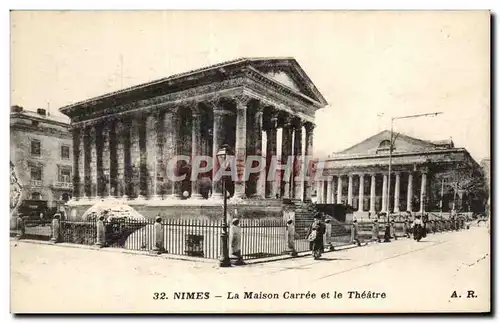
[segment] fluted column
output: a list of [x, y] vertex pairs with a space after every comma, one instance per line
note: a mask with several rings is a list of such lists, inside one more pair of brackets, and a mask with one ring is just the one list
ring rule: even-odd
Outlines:
[[147, 185], [147, 194], [149, 198], [153, 199], [157, 199], [159, 198], [157, 190], [157, 138], [158, 134], [157, 129], [157, 124], [158, 116], [156, 113], [152, 113], [147, 116], [146, 123], [146, 149], [147, 171], [148, 178]]
[[[313, 123], [307, 122], [305, 126], [306, 135], [305, 138], [306, 142], [304, 156], [311, 157], [313, 153], [313, 138], [314, 138], [313, 134], [315, 125]], [[310, 174], [310, 169], [309, 164], [306, 164], [304, 168], [308, 172], [303, 174], [308, 177], [304, 182], [305, 189], [304, 198], [307, 202], [311, 200], [312, 190], [312, 183], [313, 177], [311, 173]]]
[[221, 147], [225, 142], [226, 138], [224, 138], [224, 126], [225, 128], [224, 120], [225, 116], [229, 114], [229, 111], [225, 110], [222, 104], [219, 100], [215, 100], [210, 102], [213, 108], [213, 146], [212, 150], [213, 154], [212, 185], [212, 199], [222, 199], [222, 184], [221, 179], [216, 180], [216, 174], [218, 170], [219, 166], [217, 157], [217, 153]]
[[[290, 116], [287, 116], [284, 121], [284, 124], [282, 130], [282, 147], [281, 160], [282, 164], [288, 164], [288, 158], [292, 152], [292, 132], [293, 130], [291, 121], [292, 121]], [[282, 181], [282, 192], [283, 192], [282, 196], [285, 198], [291, 198], [292, 196], [290, 189], [291, 189], [291, 184], [290, 177], [286, 176], [288, 171], [282, 171], [283, 175], [281, 179]]]
[[130, 127], [130, 176], [130, 189], [129, 193], [131, 198], [137, 198], [140, 194], [140, 160], [140, 153], [139, 134], [140, 122], [136, 116], [132, 116]]
[[164, 147], [165, 165], [167, 165], [167, 175], [164, 180], [165, 184], [165, 192], [167, 199], [180, 199], [182, 194], [181, 189], [181, 181], [174, 180], [173, 176], [179, 176], [176, 157], [180, 155], [181, 145], [180, 144], [181, 132], [181, 122], [179, 114], [179, 107], [176, 106], [171, 108], [165, 113], [164, 120], [165, 137], [164, 138]]
[[97, 159], [97, 132], [95, 126], [91, 126], [90, 133], [90, 152], [91, 157], [90, 166], [90, 175], [91, 189], [91, 193], [90, 197], [97, 198], [99, 194], [98, 189], [98, 182]]
[[102, 175], [102, 197], [111, 197], [110, 184], [110, 125], [107, 121], [102, 130]]
[[118, 154], [117, 149], [118, 141], [117, 128], [118, 120], [114, 118], [110, 123], [109, 147], [110, 159], [110, 189], [111, 195], [116, 197], [120, 196], [118, 192], [118, 163], [124, 161], [118, 159]]
[[395, 182], [394, 201], [394, 212], [396, 213], [400, 212], [399, 208], [400, 190], [400, 173], [396, 173], [395, 176]]
[[83, 151], [84, 155], [83, 160], [84, 185], [83, 192], [84, 199], [89, 199], [92, 195], [92, 188], [91, 165], [92, 160], [91, 151], [91, 141], [92, 143], [91, 133], [89, 127], [83, 128]]
[[276, 160], [277, 156], [277, 114], [273, 113], [271, 116], [267, 131], [266, 160], [267, 167], [266, 168], [268, 173], [271, 177], [266, 181], [266, 196], [271, 198], [275, 198], [278, 193], [279, 195], [280, 187], [280, 181], [277, 172], [269, 174], [269, 170], [271, 166], [273, 158]]
[[371, 174], [371, 178], [370, 193], [370, 212], [372, 212], [372, 213], [376, 211], [375, 209], [375, 205], [376, 185], [376, 179], [375, 174]]
[[362, 212], [364, 207], [364, 174], [360, 174], [359, 177], [359, 186], [358, 205], [358, 211]]
[[421, 182], [420, 201], [420, 208], [419, 212], [422, 213], [426, 212], [425, 211], [425, 201], [426, 197], [427, 179], [427, 175], [426, 171], [423, 171], [421, 176]]
[[81, 180], [80, 173], [80, 144], [81, 138], [80, 134], [82, 129], [76, 128], [72, 128], [73, 151], [73, 180], [72, 178], [73, 188], [72, 199], [76, 200], [76, 199], [80, 198], [80, 184]]
[[125, 145], [126, 137], [129, 132], [126, 128], [122, 120], [118, 120], [116, 124], [115, 130], [117, 135], [116, 149], [117, 169], [117, 175], [116, 173], [117, 180], [117, 184], [115, 194], [116, 197], [121, 197], [126, 195], [125, 188], [126, 187], [125, 182]]
[[[201, 125], [201, 113], [197, 103], [191, 104], [192, 116], [192, 134], [191, 157], [193, 161], [196, 156], [201, 156], [201, 147], [202, 143], [201, 132], [202, 134]], [[203, 198], [201, 194], [200, 195], [199, 176], [198, 174], [197, 178], [192, 178], [191, 185], [191, 194], [190, 199], [201, 199]], [[191, 165], [195, 167], [199, 167], [199, 165]]]
[[235, 153], [237, 173], [237, 177], [234, 183], [234, 198], [242, 198], [246, 197], [245, 186], [245, 176], [246, 154], [247, 147], [246, 143], [247, 139], [247, 105], [249, 101], [249, 97], [243, 96], [239, 96], [235, 98], [236, 102], [236, 134]]
[[[254, 127], [253, 132], [254, 130], [255, 147], [254, 151], [256, 156], [260, 156], [263, 157], [263, 144], [262, 140], [263, 122], [263, 108], [260, 101], [256, 108], [254, 119]], [[256, 189], [256, 198], [264, 198], [266, 192], [265, 188], [266, 184], [266, 167], [264, 167], [262, 171], [258, 174]], [[261, 164], [265, 161], [261, 159]]]
[[333, 176], [331, 177], [332, 187], [332, 191], [331, 198], [330, 202], [333, 204], [336, 204], [337, 194], [337, 190], [338, 176]]
[[333, 179], [329, 176], [328, 178], [327, 176], [327, 184], [326, 203], [328, 204], [332, 203], [333, 192], [332, 191], [332, 183]]
[[149, 179], [147, 160], [147, 152], [146, 139], [147, 115], [141, 115], [139, 120], [138, 126], [139, 124], [138, 131], [140, 156], [139, 179], [139, 199], [144, 199], [149, 195], [148, 189], [148, 185]]
[[352, 206], [353, 198], [353, 179], [352, 174], [349, 174], [348, 177], [348, 189], [347, 204]]
[[384, 174], [383, 177], [382, 196], [382, 212], [387, 212], [387, 185], [388, 179], [387, 174]]
[[408, 180], [407, 195], [407, 211], [413, 212], [412, 211], [413, 192], [413, 174], [410, 172], [408, 176]]
[[342, 175], [340, 175], [338, 176], [337, 187], [337, 194], [336, 203], [338, 204], [342, 204]]
[[294, 166], [292, 176], [292, 180], [293, 190], [292, 195], [293, 198], [303, 200], [303, 180], [302, 161], [301, 163], [302, 155], [302, 121], [297, 119], [294, 128], [294, 141], [293, 148], [294, 162]]

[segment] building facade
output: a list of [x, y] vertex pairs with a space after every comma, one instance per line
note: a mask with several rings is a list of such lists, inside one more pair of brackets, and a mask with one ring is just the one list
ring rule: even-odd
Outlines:
[[18, 106], [12, 106], [10, 116], [10, 151], [11, 165], [15, 170], [17, 181], [21, 187], [21, 200], [28, 200], [47, 201], [47, 208], [56, 208], [69, 200], [72, 196], [72, 138], [69, 129], [69, 123], [63, 119], [49, 116], [44, 109], [39, 109], [35, 112], [26, 110]]
[[389, 180], [389, 152], [391, 135], [390, 131], [383, 131], [341, 152], [335, 154], [326, 161], [323, 174], [328, 177], [328, 180], [317, 183], [317, 203], [334, 203], [351, 205], [358, 214], [382, 212], [392, 212], [397, 213], [405, 211], [418, 212], [449, 212], [453, 209], [468, 212], [478, 201], [480, 187], [474, 184], [482, 181], [482, 174], [479, 166], [465, 149], [455, 147], [451, 140], [432, 142], [415, 138], [398, 133], [394, 133], [393, 149], [391, 161], [391, 176]]
[[[281, 198], [310, 199], [312, 188], [309, 182], [289, 180], [267, 181], [266, 176], [273, 156], [280, 150], [282, 159], [312, 154], [314, 121], [315, 112], [328, 104], [296, 61], [292, 58], [240, 59], [181, 74], [63, 107], [59, 110], [71, 118], [74, 151], [73, 160], [75, 174], [73, 183], [75, 200], [70, 205], [88, 205], [97, 199], [109, 197], [122, 198], [132, 205], [161, 206], [191, 201], [184, 206], [196, 204], [203, 205], [205, 200], [222, 201], [222, 188], [220, 180], [213, 180], [213, 170], [190, 180], [191, 162], [178, 163], [175, 175], [187, 175], [184, 181], [172, 181], [166, 173], [167, 163], [178, 155], [194, 156], [207, 155], [217, 161], [216, 153], [223, 144], [231, 146], [238, 161], [243, 160], [250, 155], [263, 156], [267, 159], [266, 171], [251, 177], [246, 181], [240, 178], [229, 184], [231, 199], [243, 203]], [[238, 162], [238, 174], [243, 170]]]

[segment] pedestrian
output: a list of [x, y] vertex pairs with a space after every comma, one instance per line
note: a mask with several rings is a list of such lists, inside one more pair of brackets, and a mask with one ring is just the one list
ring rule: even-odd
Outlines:
[[412, 224], [413, 235], [415, 240], [420, 241], [423, 236], [423, 223], [421, 219], [421, 215], [416, 214], [415, 219]]
[[239, 218], [234, 218], [231, 223], [230, 234], [230, 240], [231, 254], [236, 258], [235, 265], [240, 265], [244, 264], [241, 251], [241, 227], [239, 226], [239, 222], [240, 222]]
[[396, 229], [395, 225], [395, 221], [394, 217], [392, 218], [391, 219], [390, 225], [391, 231], [391, 238], [394, 238], [392, 239], [397, 240]]
[[353, 221], [351, 235], [351, 242], [354, 243], [354, 242], [359, 246], [361, 246], [361, 243], [359, 237], [359, 226], [358, 222], [356, 218], [354, 218]]
[[379, 233], [379, 229], [378, 216], [376, 216], [373, 218], [372, 229], [372, 241], [380, 242]]
[[291, 256], [297, 256], [297, 253], [295, 247], [295, 227], [293, 219], [289, 219], [287, 222], [287, 229], [286, 227], [287, 233], [287, 240], [288, 252], [289, 250]]
[[318, 213], [316, 213], [313, 221], [308, 231], [307, 237], [310, 244], [310, 249], [315, 260], [316, 259], [320, 259], [321, 255], [324, 248], [323, 241], [323, 236], [326, 231], [325, 224], [321, 220], [321, 215]]
[[371, 217], [371, 212], [368, 212], [368, 218], [370, 221]]

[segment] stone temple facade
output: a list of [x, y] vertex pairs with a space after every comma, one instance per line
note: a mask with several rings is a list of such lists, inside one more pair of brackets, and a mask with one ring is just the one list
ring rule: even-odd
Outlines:
[[[153, 215], [158, 212], [168, 213], [190, 213], [218, 213], [222, 199], [221, 181], [212, 181], [213, 172], [202, 174], [191, 182], [190, 178], [191, 166], [189, 162], [178, 163], [177, 175], [187, 175], [184, 181], [171, 181], [166, 173], [167, 164], [174, 156], [183, 155], [191, 156], [208, 155], [217, 160], [216, 153], [223, 144], [229, 144], [239, 161], [249, 155], [266, 156], [268, 167], [272, 156], [280, 155], [285, 160], [290, 156], [312, 155], [315, 112], [328, 104], [294, 58], [244, 58], [172, 76], [63, 107], [59, 110], [71, 119], [73, 142], [74, 187], [73, 200], [68, 203], [72, 216], [76, 217], [97, 200], [110, 197], [124, 199], [145, 215]], [[243, 211], [252, 213], [279, 212], [282, 198], [310, 200], [312, 191], [311, 183], [299, 180], [286, 181], [283, 177], [276, 181], [267, 181], [264, 173], [249, 177], [249, 181], [237, 180], [227, 185], [232, 199], [242, 205]]]
[[368, 213], [389, 212], [399, 213], [404, 211], [419, 212], [449, 212], [453, 209], [460, 211], [470, 211], [473, 204], [478, 205], [482, 188], [479, 184], [482, 179], [481, 168], [465, 148], [456, 148], [451, 140], [433, 142], [412, 137], [399, 133], [394, 134], [395, 139], [393, 147], [391, 181], [388, 177], [390, 136], [390, 131], [385, 130], [343, 151], [334, 154], [326, 161], [323, 173], [328, 179], [317, 183], [317, 203], [333, 203], [350, 205], [361, 218]]

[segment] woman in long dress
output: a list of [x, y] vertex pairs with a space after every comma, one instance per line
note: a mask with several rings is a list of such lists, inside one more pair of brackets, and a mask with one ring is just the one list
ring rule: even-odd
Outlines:
[[323, 251], [324, 246], [323, 243], [323, 236], [326, 231], [325, 224], [321, 222], [321, 217], [318, 213], [314, 218], [314, 220], [309, 229], [307, 236], [309, 240], [310, 244], [310, 250], [312, 250], [313, 257], [316, 259], [319, 259]]
[[411, 226], [412, 227], [414, 239], [418, 241], [417, 242], [421, 240], [423, 236], [423, 223], [421, 219], [421, 215], [416, 215], [414, 220]]

